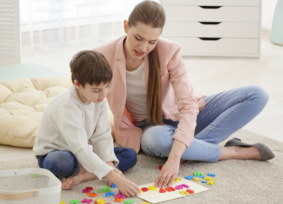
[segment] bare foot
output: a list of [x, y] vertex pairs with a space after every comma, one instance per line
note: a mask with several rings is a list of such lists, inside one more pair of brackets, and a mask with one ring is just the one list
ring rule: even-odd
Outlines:
[[68, 177], [67, 179], [63, 178], [62, 187], [63, 190], [67, 190], [71, 188], [72, 186], [77, 185], [81, 183], [78, 177], [78, 176], [74, 177]]

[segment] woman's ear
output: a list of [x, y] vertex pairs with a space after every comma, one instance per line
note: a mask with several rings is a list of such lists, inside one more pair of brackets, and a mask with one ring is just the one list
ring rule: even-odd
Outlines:
[[124, 32], [127, 33], [128, 33], [128, 21], [126, 20], [124, 20]]

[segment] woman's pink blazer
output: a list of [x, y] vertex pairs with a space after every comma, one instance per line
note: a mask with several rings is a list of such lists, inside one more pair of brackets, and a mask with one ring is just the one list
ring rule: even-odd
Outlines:
[[[194, 90], [189, 81], [185, 64], [182, 58], [180, 46], [177, 43], [161, 38], [157, 42], [158, 55], [159, 55], [161, 78], [161, 86], [162, 114], [164, 118], [179, 122], [176, 132], [173, 138], [182, 142], [188, 147], [191, 143], [194, 137], [194, 133], [196, 125], [196, 119], [199, 112], [201, 110], [205, 107], [204, 95]], [[141, 129], [135, 126], [131, 116], [125, 108], [127, 94], [126, 79], [126, 65], [123, 47], [123, 43], [127, 36], [127, 35], [122, 36], [122, 37], [98, 47], [94, 48], [94, 51], [97, 51], [103, 54], [110, 63], [113, 71], [113, 76], [107, 96], [108, 103], [114, 116], [115, 136], [116, 142], [122, 146], [132, 148], [139, 152], [140, 148], [140, 141], [142, 133]], [[149, 71], [148, 56], [145, 56], [145, 79], [147, 85]]]

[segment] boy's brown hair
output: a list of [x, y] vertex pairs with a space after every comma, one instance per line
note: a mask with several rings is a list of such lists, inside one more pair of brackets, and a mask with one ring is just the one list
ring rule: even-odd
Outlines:
[[85, 51], [80, 51], [80, 52], [73, 56], [73, 58], [70, 63], [70, 67], [72, 75], [72, 82], [74, 82], [75, 78], [82, 87], [84, 87], [87, 83], [91, 85], [93, 85], [94, 84], [98, 86], [102, 83], [106, 84], [110, 82], [112, 78], [112, 73], [111, 66], [107, 59], [100, 53], [95, 51], [89, 50], [83, 50]]

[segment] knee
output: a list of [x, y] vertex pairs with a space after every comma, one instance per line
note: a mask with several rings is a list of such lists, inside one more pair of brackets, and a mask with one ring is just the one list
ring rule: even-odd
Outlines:
[[[157, 156], [162, 156], [160, 157], [168, 156], [170, 152], [172, 147], [173, 139], [171, 136], [174, 132], [175, 130], [165, 126], [154, 126], [150, 128], [146, 130], [145, 130], [142, 136], [141, 143], [142, 149], [145, 153]], [[170, 137], [167, 136], [170, 135]]]
[[42, 166], [43, 164], [43, 168], [50, 170], [51, 172], [57, 176], [64, 177], [66, 177], [66, 175], [71, 175], [75, 165], [75, 163], [74, 165], [75, 159], [73, 155], [70, 154], [72, 153], [67, 152], [55, 151], [57, 152], [52, 152], [47, 155], [44, 160]]
[[257, 102], [262, 108], [263, 109], [267, 103], [269, 99], [269, 96], [265, 89], [261, 88], [263, 87], [257, 86], [251, 86], [250, 89], [251, 95]]
[[129, 169], [130, 168], [131, 168], [135, 166], [137, 162], [137, 154], [135, 150], [131, 148], [126, 148], [128, 149], [123, 150], [123, 155], [126, 159], [127, 158], [128, 161], [130, 165]]

